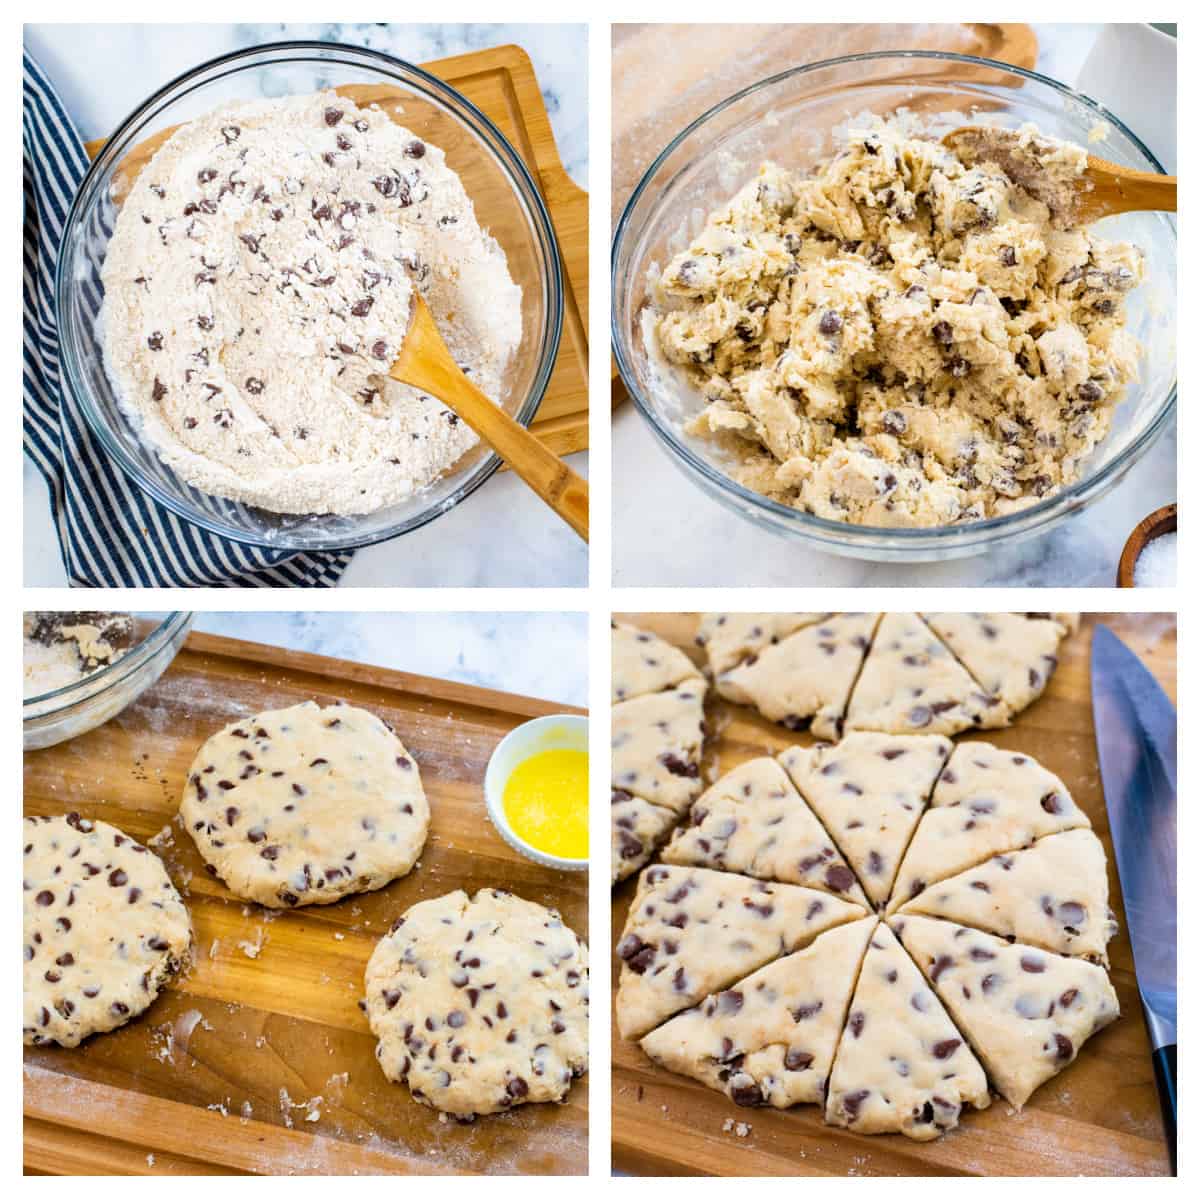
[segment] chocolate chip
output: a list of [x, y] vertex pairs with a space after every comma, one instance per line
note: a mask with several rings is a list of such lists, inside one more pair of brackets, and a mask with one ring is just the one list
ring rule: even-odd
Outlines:
[[324, 116], [325, 124], [330, 127], [336, 126], [342, 119], [344, 115], [344, 111], [333, 107], [327, 107], [324, 111]]
[[424, 157], [426, 152], [426, 147], [424, 143], [419, 140], [415, 140], [406, 145], [404, 152], [405, 156], [414, 159], [419, 159]]
[[935, 1058], [939, 1060], [943, 1060], [952, 1056], [961, 1044], [961, 1039], [955, 1038], [951, 1038], [936, 1043], [932, 1048], [932, 1052]]

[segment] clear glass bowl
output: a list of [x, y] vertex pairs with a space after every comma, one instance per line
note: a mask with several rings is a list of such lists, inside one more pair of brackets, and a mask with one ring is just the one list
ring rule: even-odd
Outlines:
[[[1161, 166], [1134, 133], [1095, 102], [1041, 75], [987, 60], [944, 53], [915, 51], [858, 55], [797, 68], [749, 87], [708, 111], [678, 135], [649, 168], [625, 208], [614, 235], [611, 262], [613, 346], [622, 379], [635, 404], [685, 475], [716, 500], [762, 527], [837, 554], [883, 561], [928, 561], [969, 556], [1041, 533], [1106, 494], [1154, 442], [1173, 415], [1176, 398], [1176, 232], [1174, 218], [1158, 213], [1128, 214], [1100, 222], [1099, 231], [1109, 239], [1133, 241], [1146, 252], [1146, 281], [1127, 298], [1129, 326], [1144, 347], [1140, 376], [1118, 408], [1110, 434], [1088, 462], [1081, 480], [1019, 513], [966, 524], [925, 529], [888, 529], [833, 522], [784, 505], [737, 484], [724, 471], [715, 448], [683, 431], [685, 423], [704, 403], [694, 392], [666, 377], [646, 353], [641, 322], [652, 301], [647, 272], [654, 263], [662, 267], [699, 232], [708, 213], [752, 177], [764, 159], [807, 170], [835, 152], [834, 129], [865, 111], [885, 115], [903, 107], [925, 116], [938, 132], [977, 118], [1011, 127], [1032, 121], [1045, 133], [1086, 146], [1103, 158], [1140, 170], [1162, 172]], [[1088, 134], [1102, 121], [1110, 127], [1105, 141], [1089, 146]]]
[[40, 695], [25, 698], [23, 704], [23, 749], [27, 751], [48, 747], [90, 731], [118, 714], [155, 683], [171, 663], [185, 640], [194, 620], [194, 613], [182, 612], [166, 613], [134, 613], [135, 642], [125, 655], [110, 665], [99, 669], [72, 684]]
[[100, 273], [117, 214], [113, 179], [126, 153], [150, 136], [228, 103], [266, 97], [307, 93], [348, 84], [378, 85], [402, 94], [404, 126], [446, 151], [447, 164], [461, 176], [482, 227], [503, 247], [513, 279], [522, 288], [522, 339], [503, 380], [502, 407], [519, 422], [528, 426], [539, 406], [554, 365], [561, 332], [563, 301], [558, 249], [551, 221], [537, 188], [517, 153], [490, 120], [454, 89], [419, 68], [372, 50], [325, 43], [289, 42], [224, 55], [189, 72], [155, 93], [120, 125], [86, 175], [68, 215], [56, 276], [56, 314], [61, 341], [64, 384], [78, 401], [91, 428], [112, 457], [138, 486], [179, 516], [215, 534], [270, 549], [313, 550], [347, 549], [385, 540], [419, 527], [450, 509], [479, 487], [501, 464], [497, 455], [480, 442], [434, 483], [403, 502], [367, 514], [350, 516], [277, 514], [210, 495], [188, 485], [164, 464], [120, 401], [105, 370], [96, 317], [103, 293]]

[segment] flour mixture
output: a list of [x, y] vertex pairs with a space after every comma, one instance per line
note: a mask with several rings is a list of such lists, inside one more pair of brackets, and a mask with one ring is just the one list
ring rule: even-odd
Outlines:
[[413, 287], [426, 299], [455, 358], [490, 397], [499, 400], [504, 369], [521, 338], [521, 292], [510, 276], [503, 250], [480, 226], [459, 176], [446, 165], [443, 153], [372, 108], [361, 109], [333, 92], [248, 103], [212, 113], [178, 129], [140, 173], [120, 213], [104, 267], [103, 329], [110, 372], [162, 458], [189, 483], [205, 491], [285, 514], [363, 514], [402, 500], [451, 467], [478, 439], [468, 427], [434, 398], [384, 378], [404, 339]]

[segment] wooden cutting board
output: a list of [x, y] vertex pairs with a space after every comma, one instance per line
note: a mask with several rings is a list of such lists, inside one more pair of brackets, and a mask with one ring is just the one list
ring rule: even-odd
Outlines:
[[[138, 1021], [72, 1049], [26, 1047], [24, 1059], [25, 1165], [28, 1171], [62, 1174], [582, 1174], [587, 1170], [587, 1077], [574, 1082], [565, 1105], [530, 1105], [467, 1125], [446, 1121], [385, 1079], [374, 1058], [375, 1041], [358, 1006], [367, 958], [394, 918], [414, 903], [460, 888], [496, 886], [557, 910], [582, 938], [587, 936], [587, 873], [552, 872], [516, 855], [486, 818], [481, 781], [491, 750], [512, 727], [563, 708], [543, 701], [194, 632], [170, 669], [136, 704], [88, 735], [24, 757], [25, 814], [54, 815], [75, 811], [116, 825], [144, 843], [169, 824], [174, 843], [159, 851], [188, 906], [195, 930], [194, 964]], [[202, 741], [235, 718], [308, 700], [359, 704], [389, 721], [419, 764], [432, 811], [431, 834], [418, 866], [409, 876], [369, 895], [278, 914], [237, 900], [205, 873], [193, 842], [173, 821], [188, 768]], [[320, 1119], [308, 1122], [303, 1104], [321, 1095]]]
[[1037, 39], [1028, 25], [971, 23], [927, 24], [696, 24], [684, 25], [658, 24], [614, 24], [612, 28], [612, 222], [614, 226], [639, 179], [672, 138], [702, 113], [748, 85], [794, 67], [852, 54], [891, 50], [939, 50], [974, 55], [1032, 69], [1037, 59]]
[[[521, 157], [539, 187], [557, 235], [564, 279], [563, 333], [556, 365], [531, 428], [559, 456], [588, 448], [588, 195], [571, 180], [562, 166], [541, 91], [528, 55], [519, 46], [507, 45], [423, 64], [424, 68], [458, 90], [493, 121]], [[169, 134], [163, 131], [132, 150], [127, 158], [139, 166]], [[446, 139], [457, 135], [458, 126], [448, 119], [428, 136], [447, 151]], [[94, 159], [107, 141], [100, 138], [85, 145], [89, 156]], [[389, 106], [383, 89], [372, 86], [370, 100]], [[355, 87], [337, 89], [351, 94]], [[479, 211], [486, 211], [476, 198]]]
[[[1063, 779], [1104, 843], [1109, 859], [1110, 900], [1122, 930], [1108, 947], [1123, 1017], [1086, 1043], [1075, 1063], [1039, 1089], [1019, 1116], [999, 1097], [987, 1111], [965, 1113], [959, 1129], [935, 1142], [915, 1143], [900, 1135], [866, 1136], [825, 1125], [815, 1105], [787, 1110], [736, 1108], [724, 1095], [655, 1066], [633, 1043], [620, 1039], [613, 1019], [612, 1141], [615, 1167], [639, 1174], [894, 1176], [899, 1175], [1163, 1175], [1169, 1172], [1159, 1108], [1099, 776], [1090, 698], [1089, 661], [1092, 628], [1099, 621], [1111, 627], [1140, 657], [1174, 701], [1176, 696], [1176, 620], [1174, 615], [1087, 615], [1082, 631], [1062, 644], [1059, 665], [1044, 695], [1005, 730], [987, 732], [985, 740], [1032, 755]], [[729, 771], [744, 760], [814, 739], [783, 730], [746, 709], [718, 700], [709, 707], [708, 723], [716, 738], [705, 756], [706, 778]], [[634, 614], [617, 618], [658, 633], [703, 661], [693, 642], [696, 615]], [[613, 947], [619, 938], [636, 886], [636, 876], [613, 891]], [[722, 1127], [731, 1119], [749, 1128], [744, 1137]]]

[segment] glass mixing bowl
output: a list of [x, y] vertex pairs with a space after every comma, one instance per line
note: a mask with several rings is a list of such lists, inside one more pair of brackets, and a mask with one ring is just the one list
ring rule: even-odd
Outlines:
[[[1041, 533], [1106, 494], [1144, 454], [1170, 420], [1176, 401], [1176, 232], [1174, 218], [1160, 213], [1134, 213], [1106, 219], [1097, 226], [1104, 238], [1135, 242], [1146, 254], [1146, 281], [1126, 297], [1129, 327], [1144, 347], [1140, 377], [1117, 410], [1110, 435], [1087, 462], [1082, 478], [1059, 493], [1017, 513], [966, 524], [923, 529], [865, 527], [830, 521], [779, 503], [739, 485], [724, 472], [718, 450], [683, 429], [704, 402], [647, 353], [641, 323], [652, 302], [650, 267], [662, 267], [702, 229], [708, 213], [729, 198], [768, 160], [808, 171], [835, 152], [834, 130], [866, 110], [883, 116], [903, 107], [923, 116], [936, 134], [978, 119], [1010, 127], [1032, 122], [1047, 134], [1083, 145], [1100, 157], [1140, 170], [1162, 172], [1161, 166], [1134, 133], [1092, 100], [1038, 74], [983, 59], [943, 53], [914, 51], [857, 55], [794, 69], [749, 87], [711, 109], [680, 133], [652, 164], [626, 206], [615, 232], [611, 260], [613, 347], [622, 379], [637, 407], [685, 475], [716, 500], [760, 526], [833, 553], [876, 560], [908, 562], [965, 557]], [[1089, 133], [1103, 121], [1109, 127], [1106, 139], [1089, 145]]]
[[163, 613], [134, 612], [134, 642], [126, 653], [114, 663], [96, 670], [71, 684], [39, 695], [25, 697], [23, 703], [23, 748], [27, 751], [48, 747], [90, 731], [117, 715], [157, 681], [173, 660], [186, 639], [195, 615], [187, 612]]
[[372, 50], [324, 43], [291, 41], [228, 54], [194, 69], [158, 91], [120, 125], [86, 175], [67, 218], [56, 278], [56, 312], [61, 341], [64, 380], [102, 445], [136, 484], [177, 515], [213, 533], [269, 549], [314, 550], [346, 549], [382, 541], [419, 527], [458, 504], [496, 471], [501, 459], [484, 444], [478, 444], [432, 484], [402, 502], [367, 514], [349, 516], [277, 514], [210, 495], [185, 483], [160, 458], [118, 396], [105, 369], [96, 318], [103, 294], [100, 273], [117, 214], [118, 171], [127, 153], [151, 136], [232, 102], [305, 93], [351, 84], [376, 86], [401, 99], [403, 125], [445, 151], [447, 164], [460, 175], [482, 227], [503, 247], [513, 279], [522, 288], [522, 338], [503, 379], [502, 407], [519, 422], [528, 426], [538, 408], [553, 369], [561, 332], [563, 300], [558, 248], [550, 218], [535, 183], [514, 148], [483, 113], [452, 88], [421, 69]]

